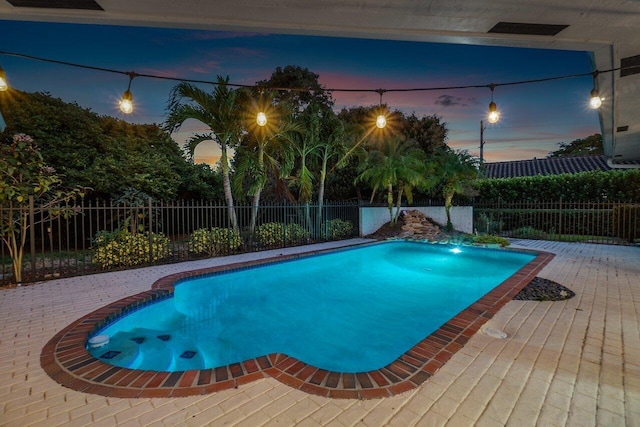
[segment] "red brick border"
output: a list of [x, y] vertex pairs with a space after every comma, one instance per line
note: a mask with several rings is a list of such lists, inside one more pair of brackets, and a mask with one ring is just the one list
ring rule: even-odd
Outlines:
[[91, 333], [115, 316], [132, 307], [170, 296], [176, 283], [182, 279], [305, 256], [310, 254], [298, 254], [174, 274], [160, 279], [154, 283], [151, 290], [128, 297], [106, 306], [74, 322], [54, 336], [43, 348], [40, 359], [42, 368], [58, 383], [75, 390], [99, 395], [123, 398], [144, 397], [177, 397], [206, 394], [239, 386], [269, 376], [285, 384], [308, 393], [327, 397], [368, 399], [392, 396], [415, 388], [428, 379], [448, 360], [491, 318], [541, 271], [555, 257], [551, 253], [537, 252], [536, 258], [476, 302], [472, 304], [390, 364], [378, 370], [353, 374], [325, 371], [283, 354], [271, 354], [218, 368], [175, 372], [157, 372], [127, 369], [105, 363], [93, 357], [84, 347]]

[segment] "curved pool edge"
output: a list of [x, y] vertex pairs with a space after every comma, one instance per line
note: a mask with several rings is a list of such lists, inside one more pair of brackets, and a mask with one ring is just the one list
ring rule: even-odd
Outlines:
[[518, 249], [519, 252], [538, 253], [534, 259], [477, 301], [459, 313], [390, 364], [378, 370], [358, 373], [345, 373], [322, 370], [279, 352], [216, 368], [174, 372], [162, 372], [135, 370], [110, 365], [95, 358], [86, 350], [85, 345], [91, 333], [115, 316], [170, 296], [179, 281], [190, 278], [327, 252], [323, 251], [283, 256], [177, 273], [166, 276], [154, 282], [150, 290], [124, 298], [99, 309], [77, 320], [56, 334], [43, 348], [40, 359], [41, 366], [50, 377], [65, 387], [87, 393], [120, 398], [151, 397], [179, 397], [205, 394], [238, 387], [261, 378], [271, 377], [289, 386], [311, 394], [334, 398], [348, 398], [367, 399], [388, 397], [414, 389], [431, 377], [490, 319], [546, 266], [555, 255], [551, 253]]

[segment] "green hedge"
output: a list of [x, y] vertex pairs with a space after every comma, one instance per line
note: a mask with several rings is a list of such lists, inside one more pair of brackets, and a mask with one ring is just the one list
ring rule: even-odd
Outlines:
[[330, 240], [337, 240], [346, 238], [352, 236], [354, 228], [352, 222], [340, 219], [334, 219], [325, 222], [326, 238]]
[[630, 170], [596, 171], [573, 174], [568, 174], [496, 179], [482, 179], [477, 181], [475, 185], [478, 192], [477, 201], [492, 201], [501, 200], [506, 202], [515, 201], [557, 200], [562, 199], [570, 201], [640, 201], [640, 170], [632, 169]]
[[198, 254], [208, 254], [210, 257], [235, 251], [242, 245], [243, 241], [238, 231], [230, 228], [212, 228], [210, 229], [199, 229], [194, 231], [191, 235], [189, 241], [189, 245], [191, 252]]

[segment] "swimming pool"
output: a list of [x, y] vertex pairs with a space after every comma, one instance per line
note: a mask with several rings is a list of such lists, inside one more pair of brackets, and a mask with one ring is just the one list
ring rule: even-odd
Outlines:
[[285, 354], [323, 370], [347, 373], [367, 372], [387, 366], [464, 309], [475, 302], [536, 257], [530, 253], [401, 241], [383, 243], [188, 279], [177, 282], [173, 296], [135, 311], [95, 331], [92, 335], [107, 335], [110, 339], [108, 345], [88, 350], [94, 357], [106, 363], [125, 368], [169, 372], [215, 368], [274, 353]]

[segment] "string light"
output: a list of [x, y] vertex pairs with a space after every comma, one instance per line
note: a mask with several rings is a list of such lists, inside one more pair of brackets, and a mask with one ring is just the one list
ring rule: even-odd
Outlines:
[[[597, 70], [592, 72], [558, 76], [501, 83], [435, 87], [409, 88], [377, 89], [326, 88], [321, 89], [326, 92], [373, 92], [381, 94], [387, 92], [403, 92], [436, 91], [481, 88], [490, 88], [493, 96], [493, 89], [499, 86], [507, 86], [529, 84], [589, 76], [596, 78], [598, 74], [626, 70], [640, 69], [640, 65], [632, 65], [630, 66], [613, 68], [605, 70]], [[189, 79], [130, 72], [51, 59], [0, 50], [0, 55], [4, 55], [86, 69], [126, 75], [130, 76], [129, 88], [125, 92], [120, 104], [121, 108], [129, 109], [129, 113], [133, 111], [132, 96], [130, 89], [131, 80], [135, 77], [142, 77], [180, 82], [210, 84], [217, 85], [217, 82], [204, 80]], [[0, 90], [6, 90], [8, 86], [4, 72], [0, 66]], [[376, 126], [383, 129], [386, 125], [386, 117], [382, 114], [376, 119]], [[308, 91], [309, 88], [275, 87], [271, 90]], [[245, 88], [257, 88], [253, 85], [227, 83], [228, 87]], [[499, 112], [492, 99], [489, 107], [490, 113], [495, 111], [494, 118], [497, 114], [496, 122], [499, 118]], [[603, 98], [599, 96], [600, 105], [594, 107], [599, 102], [592, 97], [592, 108], [598, 108], [602, 103]], [[591, 94], [597, 94], [595, 87]], [[493, 123], [490, 116], [489, 122]]]
[[6, 79], [6, 74], [4, 70], [0, 65], [0, 91], [5, 91], [8, 89], [8, 85]]
[[491, 101], [489, 105], [489, 110], [488, 117], [487, 119], [489, 123], [494, 124], [498, 122], [500, 117], [500, 113], [497, 109], [497, 105], [496, 104], [493, 100], [493, 95], [496, 84], [490, 84], [489, 87], [491, 90]]
[[257, 114], [257, 124], [260, 126], [265, 126], [267, 123], [267, 117], [265, 113], [261, 111]]
[[385, 114], [386, 112], [382, 105], [382, 97], [385, 91], [384, 89], [377, 89], [376, 92], [380, 95], [379, 108], [379, 113], [376, 118], [376, 127], [380, 129], [382, 129], [386, 127], [387, 122]]
[[594, 88], [591, 92], [590, 95], [590, 99], [589, 104], [590, 108], [595, 109], [597, 109], [601, 107], [602, 103], [602, 99], [599, 95], [598, 90]]
[[597, 85], [597, 78], [599, 73], [597, 71], [593, 73], [593, 79], [594, 87], [591, 91], [590, 96], [589, 106], [593, 109], [597, 109], [601, 107], [603, 99], [599, 96], [599, 93], [596, 87]]
[[129, 82], [127, 90], [124, 92], [119, 104], [120, 109], [123, 113], [128, 114], [132, 113], [133, 109], [133, 101], [132, 94], [130, 90], [132, 81], [137, 75], [135, 72], [128, 73], [129, 77]]

